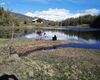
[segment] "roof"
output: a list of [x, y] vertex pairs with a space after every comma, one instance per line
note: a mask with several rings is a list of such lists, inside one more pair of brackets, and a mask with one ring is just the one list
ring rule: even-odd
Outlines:
[[31, 21], [36, 21], [40, 18], [36, 18]]

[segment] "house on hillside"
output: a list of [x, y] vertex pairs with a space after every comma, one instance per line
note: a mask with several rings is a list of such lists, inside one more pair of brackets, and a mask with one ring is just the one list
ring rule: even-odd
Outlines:
[[43, 20], [39, 18], [36, 18], [31, 21], [34, 23], [43, 23]]

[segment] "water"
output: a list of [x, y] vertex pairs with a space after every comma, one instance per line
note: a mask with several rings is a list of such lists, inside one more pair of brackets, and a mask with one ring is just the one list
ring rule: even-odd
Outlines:
[[[58, 40], [63, 40], [67, 41], [68, 40], [74, 41], [78, 41], [81, 43], [79, 44], [67, 44], [56, 46], [56, 48], [64, 48], [68, 47], [77, 48], [86, 48], [95, 49], [99, 49], [100, 51], [100, 30], [99, 29], [81, 28], [82, 29], [78, 28], [65, 28], [61, 29], [63, 28], [53, 29], [49, 29], [45, 28], [47, 29], [42, 29], [42, 33], [43, 31], [41, 39], [46, 40], [52, 40], [52, 38], [55, 34], [56, 35]], [[33, 31], [33, 33], [20, 36], [19, 38], [29, 39], [33, 39], [34, 40], [38, 38], [39, 37], [36, 32], [36, 31], [37, 30]], [[45, 37], [44, 34], [44, 33], [46, 33]]]

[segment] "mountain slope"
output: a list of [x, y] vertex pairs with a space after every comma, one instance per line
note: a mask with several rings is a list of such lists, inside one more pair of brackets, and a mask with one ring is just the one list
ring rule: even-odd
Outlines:
[[25, 21], [31, 21], [36, 18], [38, 17], [30, 17], [22, 14], [11, 12], [13, 15], [14, 16], [15, 16], [19, 19]]

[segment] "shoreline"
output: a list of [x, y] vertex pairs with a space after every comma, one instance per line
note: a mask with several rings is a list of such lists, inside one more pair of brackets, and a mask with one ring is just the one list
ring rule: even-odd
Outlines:
[[60, 45], [67, 44], [78, 44], [81, 42], [75, 41], [63, 41], [59, 40], [55, 41], [47, 40], [49, 41], [42, 40], [44, 41], [39, 41], [33, 40], [35, 41], [32, 40], [28, 42], [23, 42], [22, 44], [19, 40], [19, 42], [15, 42], [14, 45], [15, 50], [18, 55], [19, 53], [19, 56], [27, 55], [33, 52], [40, 51], [46, 48], [52, 48]]
[[[12, 54], [18, 54], [20, 56], [26, 56], [34, 52], [45, 50], [44, 51], [52, 50], [51, 51], [54, 49], [54, 50], [61, 49], [71, 49], [69, 48], [76, 49], [88, 49], [88, 50], [93, 48], [88, 48], [74, 47], [70, 47], [70, 45], [76, 45], [76, 46], [81, 44], [81, 42], [77, 41], [69, 41], [71, 40], [67, 41], [59, 40], [55, 41], [49, 40], [34, 40], [28, 39], [30, 40], [22, 39], [14, 39], [14, 41], [12, 45], [9, 43], [10, 40], [9, 39], [7, 43], [7, 40], [4, 46], [0, 47], [2, 51], [3, 48], [7, 48], [7, 46], [11, 45], [9, 46], [13, 46], [11, 47], [13, 48], [15, 53]], [[64, 47], [61, 45], [69, 45], [69, 47]], [[95, 48], [92, 50], [97, 50], [99, 49], [95, 49]], [[58, 48], [61, 46], [62, 46], [62, 48]], [[1, 41], [2, 43], [2, 40]]]

